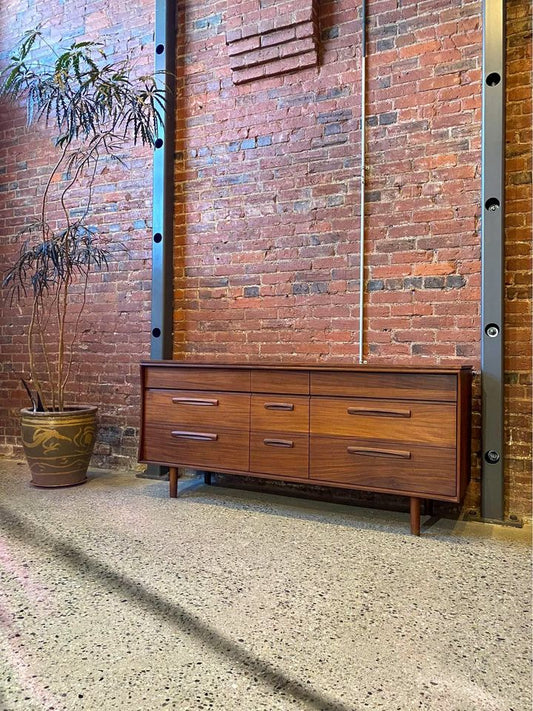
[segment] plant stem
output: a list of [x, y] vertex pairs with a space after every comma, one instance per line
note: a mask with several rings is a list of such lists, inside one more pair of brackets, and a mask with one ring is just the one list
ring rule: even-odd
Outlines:
[[[45, 335], [48, 319], [44, 324], [42, 320], [42, 315], [44, 311], [43, 299], [40, 296], [39, 301], [34, 301], [37, 305], [36, 312], [36, 323], [42, 350], [48, 381], [51, 385], [53, 382], [53, 377], [49, 354], [49, 348], [46, 341]], [[57, 406], [54, 389], [52, 389], [51, 396], [51, 409], [55, 410]]]
[[46, 403], [40, 381], [37, 372], [35, 361], [35, 355], [33, 347], [33, 340], [35, 327], [38, 320], [38, 301], [34, 298], [32, 305], [32, 313], [28, 332], [28, 336], [27, 343], [28, 341], [29, 363], [30, 377], [37, 393], [41, 399], [43, 406], [46, 411]]

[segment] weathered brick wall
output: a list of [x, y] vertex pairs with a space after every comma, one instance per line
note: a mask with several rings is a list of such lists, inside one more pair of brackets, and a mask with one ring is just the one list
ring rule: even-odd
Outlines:
[[[99, 403], [99, 437], [96, 462], [108, 466], [132, 465], [136, 459], [139, 406], [138, 360], [149, 355], [150, 266], [151, 246], [151, 151], [137, 148], [126, 161], [126, 171], [107, 163], [98, 177], [95, 205], [91, 220], [100, 230], [103, 239], [110, 247], [109, 271], [95, 276], [89, 285], [87, 314], [82, 324], [81, 346], [75, 361], [71, 401]], [[3, 57], [25, 31], [43, 21], [53, 39], [85, 37], [103, 42], [110, 54], [121, 56], [131, 52], [139, 72], [150, 70], [153, 64], [153, 38], [154, 4], [151, 0], [134, 0], [126, 4], [117, 0], [90, 2], [71, 0], [67, 3], [56, 0], [9, 0], [0, 5], [0, 49]], [[0, 245], [3, 272], [15, 250], [15, 235], [22, 222], [32, 220], [53, 154], [45, 131], [26, 130], [24, 112], [1, 106], [0, 113]], [[28, 404], [17, 377], [28, 369], [23, 328], [29, 320], [2, 298], [0, 306], [0, 344], [2, 356], [0, 368], [0, 454], [20, 455], [18, 443], [18, 409]]]
[[[351, 362], [358, 359], [360, 88], [361, 39], [358, 3], [339, 1], [184, 0], [178, 3], [178, 117], [176, 142], [175, 305], [175, 357], [192, 359]], [[404, 2], [369, 0], [367, 209], [364, 356], [370, 362], [469, 362], [479, 370], [480, 286], [481, 0]], [[148, 353], [149, 233], [143, 221], [149, 220], [150, 183], [142, 154], [123, 185], [108, 187], [105, 197], [115, 218], [105, 229], [128, 239], [129, 257], [117, 255], [109, 274], [97, 280], [98, 304], [84, 341], [90, 393], [102, 402], [104, 433], [100, 461], [116, 465], [133, 458], [138, 414], [137, 361]], [[528, 191], [531, 117], [527, 48], [529, 1], [513, 0], [508, 4], [508, 111], [507, 356], [508, 437], [507, 510], [520, 515], [529, 512], [530, 502], [529, 282], [530, 195]], [[79, 27], [82, 34], [99, 21], [98, 30], [151, 54], [153, 3], [139, 0], [125, 10], [116, 3], [90, 3], [85, 22], [71, 10], [76, 3], [59, 6], [61, 27]], [[1, 334], [10, 361], [21, 362], [20, 322], [11, 309], [2, 317]], [[17, 177], [15, 145], [22, 141], [21, 117], [10, 116], [4, 126], [13, 143], [1, 148], [9, 158], [8, 185]], [[299, 28], [306, 41], [298, 71], [285, 72], [297, 49], [299, 23], [318, 21], [318, 28]], [[2, 47], [9, 46], [18, 24], [12, 2], [0, 10], [6, 18]], [[474, 476], [465, 505], [479, 506], [479, 465], [474, 454]], [[13, 377], [4, 371], [2, 387], [9, 403], [21, 404]], [[14, 443], [14, 410], [0, 438], [7, 453]], [[479, 449], [479, 384], [476, 379], [473, 449]], [[6, 228], [14, 203], [2, 202], [0, 224]], [[243, 73], [262, 66], [259, 80]], [[243, 38], [255, 54], [247, 58]], [[9, 188], [8, 200], [16, 199], [18, 192]], [[32, 11], [36, 20], [41, 3]]]
[[533, 121], [531, 91], [531, 39], [532, 27], [531, 4], [523, 0], [511, 0], [507, 5], [507, 44], [506, 199], [506, 335], [505, 361], [506, 379], [506, 496], [510, 513], [527, 514], [531, 505], [532, 444], [531, 330], [532, 320], [531, 280], [532, 212], [533, 206], [531, 188], [531, 145]]
[[[250, 74], [242, 85], [231, 72], [233, 42], [259, 32], [271, 4], [191, 1], [180, 4], [178, 58], [180, 124], [177, 139], [176, 184], [176, 357], [228, 360], [235, 358], [307, 361], [354, 361], [358, 355], [358, 294], [360, 107], [360, 26], [357, 4], [324, 0], [318, 4], [320, 32], [319, 64], [280, 76]], [[458, 0], [451, 2], [369, 2], [367, 208], [365, 314], [365, 360], [404, 363], [467, 361], [479, 371], [480, 323], [481, 2]], [[508, 395], [509, 435], [520, 440], [509, 459], [507, 508], [514, 513], [527, 513], [531, 500], [525, 468], [527, 443], [527, 366], [508, 362], [509, 380], [518, 384]], [[473, 446], [474, 472], [466, 506], [479, 507], [479, 383], [476, 379]], [[525, 51], [524, 20], [528, 2], [509, 3], [510, 40], [518, 53]], [[513, 282], [528, 279], [528, 266], [523, 259], [518, 275], [515, 263], [508, 264]], [[526, 207], [517, 205], [524, 228], [518, 240], [524, 248]], [[522, 288], [519, 306], [524, 314], [530, 303]], [[254, 11], [258, 29], [250, 33], [248, 15]], [[528, 85], [522, 60], [521, 77], [508, 80]], [[528, 139], [521, 135], [521, 156], [528, 150]], [[510, 74], [519, 72], [511, 62]]]

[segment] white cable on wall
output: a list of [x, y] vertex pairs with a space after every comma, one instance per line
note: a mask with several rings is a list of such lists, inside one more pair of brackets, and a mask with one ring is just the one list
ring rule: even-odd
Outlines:
[[360, 174], [360, 243], [359, 266], [359, 363], [363, 364], [364, 342], [364, 274], [365, 264], [364, 260], [365, 248], [365, 207], [366, 159], [366, 0], [362, 0], [361, 19], [361, 33], [362, 37], [361, 48], [361, 147]]

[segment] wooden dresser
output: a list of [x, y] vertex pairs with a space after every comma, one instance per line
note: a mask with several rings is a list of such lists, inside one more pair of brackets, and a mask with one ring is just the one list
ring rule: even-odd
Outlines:
[[177, 466], [186, 466], [202, 470], [409, 496], [412, 533], [420, 534], [420, 499], [461, 502], [468, 482], [470, 458], [471, 367], [400, 368], [389, 366], [362, 366], [342, 367], [322, 366], [226, 365], [173, 361], [152, 361], [141, 364], [142, 402], [142, 423], [139, 461], [170, 466], [170, 497], [177, 497]]

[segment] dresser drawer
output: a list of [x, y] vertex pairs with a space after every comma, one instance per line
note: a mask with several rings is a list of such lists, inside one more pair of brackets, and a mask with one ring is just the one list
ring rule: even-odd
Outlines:
[[251, 430], [273, 430], [308, 434], [309, 428], [309, 397], [281, 395], [276, 396], [252, 395], [251, 404]]
[[315, 437], [311, 437], [310, 456], [311, 460], [310, 479], [325, 482], [329, 481], [343, 483], [357, 487], [424, 496], [440, 496], [452, 499], [457, 497], [456, 472], [456, 453], [454, 449], [439, 449], [418, 445], [378, 442], [370, 440], [355, 440]]
[[311, 433], [315, 435], [365, 438], [427, 444], [440, 447], [454, 447], [456, 439], [456, 409], [455, 404], [401, 401], [393, 400], [334, 398], [313, 398], [311, 405]]
[[181, 465], [199, 468], [216, 469], [216, 468], [243, 471], [249, 470], [249, 432], [229, 429], [215, 428], [200, 430], [196, 428], [176, 428], [169, 426], [146, 425], [142, 445], [142, 460], [175, 466]]
[[311, 395], [333, 395], [353, 397], [421, 400], [454, 402], [457, 398], [457, 378], [455, 374], [441, 373], [431, 373], [345, 372], [324, 372], [311, 372], [310, 379]]
[[185, 427], [222, 427], [248, 430], [250, 413], [250, 395], [246, 394], [221, 392], [151, 389], [146, 391], [144, 408], [146, 421], [153, 424], [173, 424]]
[[291, 371], [272, 369], [258, 369], [251, 372], [251, 391], [261, 393], [284, 393], [305, 395], [309, 394], [309, 371]]
[[163, 388], [197, 390], [205, 390], [250, 392], [250, 371], [246, 369], [238, 369], [230, 367], [208, 367], [204, 368], [196, 366], [189, 367], [182, 365], [176, 367], [154, 366], [144, 366], [144, 385], [148, 388]]
[[253, 432], [251, 436], [250, 449], [250, 470], [255, 473], [276, 474], [283, 473], [283, 477], [291, 477], [308, 478], [309, 438], [303, 435], [297, 435], [285, 432], [275, 433]]

